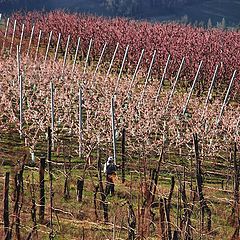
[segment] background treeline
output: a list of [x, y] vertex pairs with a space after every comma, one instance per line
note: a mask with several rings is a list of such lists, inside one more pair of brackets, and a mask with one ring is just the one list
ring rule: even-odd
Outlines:
[[185, 4], [192, 4], [200, 1], [198, 0], [151, 0], [147, 1], [143, 0], [72, 0], [68, 1], [64, 0], [40, 0], [42, 1], [34, 0], [0, 0], [0, 7], [3, 11], [24, 10], [42, 9], [43, 8], [48, 9], [57, 8], [64, 5], [68, 9], [72, 10], [76, 9], [81, 8], [81, 5], [89, 5], [89, 6], [93, 5], [99, 8], [99, 6], [107, 12], [113, 14], [117, 14], [126, 16], [133, 15], [138, 15], [146, 11], [154, 10], [158, 9], [170, 9], [175, 8], [181, 6]]

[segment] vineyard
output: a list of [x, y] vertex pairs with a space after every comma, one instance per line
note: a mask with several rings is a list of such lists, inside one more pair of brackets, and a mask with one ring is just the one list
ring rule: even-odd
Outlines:
[[[24, 15], [16, 13], [9, 18], [1, 17], [0, 36], [0, 134], [0, 194], [3, 199], [0, 234], [3, 239], [174, 239], [239, 239], [240, 223], [239, 214], [239, 127], [240, 123], [239, 84], [240, 37], [239, 32], [213, 29], [208, 30], [175, 24], [154, 24], [123, 19], [111, 19], [73, 14], [58, 11], [49, 13], [31, 12]], [[115, 196], [106, 195], [103, 165], [110, 155], [118, 167]]]

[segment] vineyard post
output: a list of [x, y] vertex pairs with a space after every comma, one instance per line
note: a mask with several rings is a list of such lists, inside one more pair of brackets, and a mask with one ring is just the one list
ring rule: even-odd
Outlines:
[[82, 202], [83, 190], [84, 183], [84, 179], [78, 179], [77, 182], [77, 200], [78, 202]]
[[165, 110], [166, 113], [171, 102], [172, 97], [175, 90], [176, 86], [177, 83], [182, 69], [185, 59], [185, 57], [183, 57], [179, 68], [176, 76], [175, 81], [173, 84], [173, 85], [172, 89], [168, 98], [168, 100]]
[[21, 72], [21, 68], [20, 64], [21, 66], [20, 57], [19, 47], [17, 44], [17, 50], [16, 54], [17, 62], [17, 76], [18, 74], [17, 78], [18, 76], [18, 82], [20, 79]]
[[11, 54], [13, 46], [15, 36], [16, 26], [16, 20], [14, 20], [14, 23], [12, 36], [10, 48], [9, 53]]
[[[5, 237], [9, 236], [8, 235], [9, 227], [10, 223], [9, 218], [9, 180], [10, 172], [6, 172], [5, 176], [4, 191], [4, 202], [3, 217], [4, 229]], [[10, 240], [9, 238], [5, 238], [6, 240]]]
[[35, 62], [36, 62], [38, 55], [40, 44], [42, 34], [42, 30], [40, 28], [38, 39], [37, 45], [35, 53]]
[[236, 126], [236, 132], [235, 130], [236, 134], [237, 136], [239, 134], [239, 130], [238, 130], [240, 123], [240, 115], [239, 115]]
[[34, 238], [33, 233], [37, 234], [37, 226], [36, 209], [36, 202], [35, 193], [35, 189], [34, 176], [32, 171], [32, 181], [30, 187], [31, 200], [32, 204], [31, 211], [31, 216], [33, 224], [33, 226], [29, 233], [27, 238], [26, 239], [28, 240]]
[[20, 75], [19, 78], [19, 117], [20, 129], [19, 127], [20, 133], [20, 139], [22, 139], [23, 135], [23, 90], [22, 75]]
[[116, 95], [119, 83], [122, 73], [125, 61], [126, 61], [127, 56], [129, 48], [129, 46], [128, 44], [125, 50], [125, 52], [121, 66], [120, 71], [118, 75], [117, 81], [116, 85], [114, 93], [115, 92]]
[[152, 57], [152, 58], [147, 74], [144, 85], [144, 87], [141, 94], [140, 100], [140, 104], [142, 103], [144, 96], [147, 85], [149, 79], [151, 74], [152, 66], [153, 66], [156, 54], [157, 51], [155, 49]]
[[140, 56], [135, 70], [133, 76], [128, 90], [127, 95], [129, 95], [133, 84], [137, 75], [140, 65], [141, 61], [143, 57], [144, 53], [145, 50], [143, 48]]
[[50, 86], [51, 102], [51, 122], [52, 138], [52, 145], [54, 149], [54, 117], [55, 119], [54, 112], [54, 91], [55, 91], [53, 82], [51, 80]]
[[111, 115], [112, 129], [112, 133], [113, 149], [113, 156], [114, 162], [116, 165], [116, 136], [115, 121], [115, 105], [114, 96], [112, 96], [111, 101]]
[[237, 144], [235, 141], [234, 146], [234, 154], [233, 158], [234, 170], [234, 207], [232, 209], [232, 218], [234, 215], [234, 217], [233, 221], [235, 226], [239, 227], [239, 220], [239, 188], [239, 161], [237, 159]]
[[70, 37], [72, 36], [68, 35], [66, 46], [65, 51], [63, 64], [62, 69], [62, 78], [64, 73], [67, 57], [69, 44], [70, 42]]
[[122, 183], [126, 182], [125, 181], [125, 168], [126, 154], [125, 150], [126, 138], [126, 130], [124, 127], [122, 130], [122, 143], [121, 141], [122, 148], [121, 146], [122, 152]]
[[86, 58], [84, 67], [84, 71], [83, 74], [85, 75], [87, 67], [87, 66], [89, 59], [91, 48], [93, 39], [92, 41], [92, 39], [91, 37], [89, 44], [88, 50]]
[[78, 114], [79, 118], [79, 158], [83, 157], [82, 156], [82, 141], [83, 137], [82, 139], [83, 131], [83, 124], [82, 119], [83, 115], [82, 110], [82, 90], [80, 87], [79, 92], [79, 110]]
[[112, 66], [115, 59], [116, 54], [119, 46], [119, 43], [117, 43], [116, 47], [111, 60], [107, 73], [105, 77], [105, 82], [107, 79], [107, 78], [109, 75], [111, 71]]
[[219, 66], [218, 63], [215, 68], [215, 69], [212, 79], [208, 92], [207, 96], [203, 110], [201, 118], [202, 120], [205, 114], [205, 112], [207, 108], [208, 102], [210, 98], [212, 91], [212, 90], [214, 86], [218, 70]]
[[183, 115], [186, 113], [189, 102], [194, 89], [196, 83], [199, 75], [200, 71], [203, 61], [201, 61], [198, 67], [197, 73], [196, 74], [191, 88], [189, 93], [185, 104], [183, 108]]
[[105, 42], [101, 52], [100, 57], [97, 64], [93, 77], [93, 80], [95, 78], [100, 65], [105, 51], [107, 44], [106, 42]]
[[99, 187], [102, 201], [101, 202], [102, 208], [103, 206], [104, 222], [107, 223], [108, 221], [108, 203], [106, 201], [106, 195], [104, 191], [103, 185], [102, 174], [102, 168], [101, 159], [100, 150], [98, 147], [97, 154], [98, 171], [98, 175]]
[[43, 223], [44, 219], [45, 207], [45, 182], [44, 178], [46, 162], [46, 159], [43, 155], [40, 159], [39, 173], [40, 193], [40, 198], [39, 203], [40, 201], [39, 212], [39, 222], [42, 223]]
[[7, 18], [6, 26], [5, 31], [3, 42], [2, 47], [2, 54], [4, 52], [5, 48], [5, 43], [7, 36], [9, 25], [9, 18]]
[[48, 127], [48, 150], [47, 154], [48, 158], [49, 173], [50, 187], [50, 193], [49, 191], [50, 197], [50, 223], [49, 223], [51, 231], [49, 237], [51, 239], [53, 239], [53, 182], [52, 165], [52, 161], [51, 163], [52, 155], [52, 131], [50, 127]]
[[60, 34], [59, 32], [58, 37], [57, 43], [54, 56], [54, 62], [56, 62], [58, 53], [59, 46], [61, 38], [61, 32]]
[[45, 66], [48, 54], [51, 42], [53, 31], [51, 31], [49, 35], [49, 38], [47, 47], [44, 59], [44, 66]]
[[35, 27], [33, 24], [31, 31], [31, 33], [28, 46], [26, 57], [29, 58], [30, 51], [33, 37], [35, 28]]
[[210, 209], [208, 206], [206, 201], [204, 197], [203, 190], [203, 179], [201, 166], [202, 162], [199, 155], [199, 149], [198, 136], [197, 134], [193, 134], [194, 149], [195, 153], [196, 171], [196, 181], [198, 193], [199, 201], [201, 209], [201, 218], [200, 216], [201, 222], [201, 227], [200, 231], [201, 233], [204, 226], [204, 214], [205, 210], [208, 216], [207, 219], [207, 230], [210, 231], [211, 231], [211, 227], [212, 221], [211, 214], [212, 214]]
[[236, 70], [234, 70], [232, 77], [230, 82], [225, 96], [224, 101], [221, 108], [219, 115], [217, 119], [216, 125], [218, 126], [221, 120], [222, 114], [223, 116], [224, 109], [227, 103], [231, 88], [233, 84], [236, 74]]
[[20, 39], [19, 46], [19, 52], [21, 52], [22, 47], [22, 43], [24, 34], [25, 26], [23, 22], [22, 27]]
[[72, 73], [74, 73], [75, 69], [75, 67], [77, 59], [79, 49], [80, 43], [80, 37], [78, 37], [77, 45], [74, 58], [72, 69]]
[[169, 54], [166, 62], [164, 70], [160, 83], [158, 90], [156, 95], [155, 102], [157, 102], [160, 95], [160, 94], [163, 84], [167, 70], [171, 57], [171, 55]]

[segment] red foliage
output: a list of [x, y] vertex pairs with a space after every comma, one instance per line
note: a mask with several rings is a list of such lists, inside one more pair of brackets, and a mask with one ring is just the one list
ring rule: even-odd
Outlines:
[[[195, 28], [191, 26], [185, 26], [174, 23], [163, 24], [159, 23], [154, 24], [142, 21], [134, 21], [120, 18], [110, 19], [100, 17], [66, 13], [62, 11], [48, 12], [50, 13], [36, 12], [30, 12], [25, 15], [16, 12], [11, 18], [13, 23], [16, 18], [19, 27], [17, 27], [17, 34], [20, 35], [21, 25], [24, 22], [26, 26], [25, 36], [30, 36], [33, 22], [35, 25], [35, 43], [37, 40], [37, 36], [40, 29], [43, 31], [44, 42], [47, 43], [50, 30], [53, 31], [53, 40], [56, 45], [58, 34], [60, 31], [62, 35], [61, 43], [64, 49], [67, 40], [67, 36], [71, 35], [70, 51], [73, 51], [76, 47], [78, 37], [81, 37], [81, 53], [85, 56], [87, 51], [90, 38], [93, 38], [94, 46], [91, 52], [91, 57], [95, 59], [99, 57], [99, 52], [106, 41], [108, 43], [105, 55], [105, 61], [110, 61], [117, 42], [121, 43], [120, 44], [116, 59], [117, 63], [121, 61], [127, 44], [131, 45], [130, 46], [128, 57], [128, 65], [130, 69], [134, 68], [138, 60], [142, 47], [146, 50], [144, 55], [143, 68], [147, 69], [151, 60], [152, 54], [156, 48], [157, 54], [153, 70], [155, 74], [160, 75], [164, 67], [169, 52], [172, 57], [168, 73], [175, 74], [183, 56], [186, 56], [186, 63], [182, 74], [190, 85], [193, 81], [199, 62], [203, 59], [203, 67], [200, 76], [202, 87], [205, 90], [205, 83], [210, 81], [216, 64], [221, 64], [217, 84], [228, 83], [234, 70], [239, 68], [240, 52], [240, 33], [236, 31], [225, 31], [217, 29], [208, 30], [201, 28]], [[239, 86], [239, 80], [235, 83]]]

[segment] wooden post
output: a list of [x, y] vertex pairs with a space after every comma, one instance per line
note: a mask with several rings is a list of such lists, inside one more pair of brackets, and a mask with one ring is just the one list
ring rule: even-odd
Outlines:
[[35, 27], [33, 24], [30, 37], [27, 51], [26, 57], [29, 58], [30, 51], [33, 37], [35, 28]]
[[77, 59], [79, 49], [80, 43], [80, 37], [78, 37], [78, 40], [75, 54], [72, 68], [72, 73], [74, 73], [75, 69], [75, 67]]
[[114, 162], [116, 165], [116, 136], [115, 121], [115, 107], [114, 96], [112, 96], [111, 101], [111, 113], [112, 129], [112, 133], [113, 149], [113, 156]]
[[230, 82], [225, 96], [224, 101], [221, 108], [219, 115], [217, 119], [216, 125], [218, 126], [221, 120], [226, 104], [227, 104], [231, 89], [232, 86], [236, 75], [237, 70], [236, 69], [233, 73], [232, 77]]
[[168, 67], [170, 60], [171, 56], [169, 53], [166, 64], [165, 65], [164, 71], [162, 76], [158, 90], [156, 95], [155, 102], [157, 102], [159, 98], [163, 84], [164, 80], [165, 80], [165, 76], [167, 71], [167, 67]]
[[44, 177], [46, 164], [46, 159], [45, 157], [41, 157], [40, 159], [39, 174], [39, 181], [40, 187], [39, 185], [40, 191], [40, 196], [39, 205], [40, 203], [39, 210], [39, 222], [42, 223], [43, 223], [44, 219], [45, 209], [45, 181]]
[[11, 42], [9, 53], [11, 54], [13, 46], [15, 36], [16, 26], [16, 20], [14, 20], [13, 30]]
[[55, 52], [54, 57], [54, 62], [58, 61], [57, 60], [58, 51], [61, 38], [61, 33], [59, 33], [58, 36], [58, 38]]
[[49, 171], [50, 189], [49, 193], [50, 197], [50, 223], [49, 223], [51, 231], [49, 237], [51, 239], [53, 239], [53, 183], [52, 166], [52, 135], [52, 131], [50, 127], [48, 127], [48, 154], [47, 152], [48, 157]]
[[84, 183], [84, 179], [78, 179], [77, 182], [77, 200], [78, 202], [82, 202], [83, 190]]
[[[8, 235], [9, 227], [10, 223], [9, 218], [9, 180], [10, 172], [6, 172], [5, 176], [4, 191], [4, 201], [3, 199], [4, 203], [3, 216], [4, 229], [5, 237], [9, 236]], [[9, 240], [6, 238], [5, 238], [5, 239]]]
[[240, 172], [239, 165], [239, 161], [237, 159], [237, 144], [235, 141], [234, 146], [233, 162], [234, 166], [234, 205], [232, 209], [232, 214], [231, 214], [233, 219], [232, 219], [234, 224], [233, 225], [237, 227], [239, 227], [240, 222], [239, 217], [240, 217], [239, 206], [239, 176]]
[[22, 43], [24, 35], [24, 31], [25, 27], [24, 22], [22, 25], [22, 29], [20, 38], [19, 47], [19, 53], [21, 53], [22, 45]]
[[35, 63], [37, 61], [38, 55], [40, 44], [42, 34], [42, 30], [40, 30], [39, 33], [37, 45], [35, 53]]
[[125, 50], [125, 53], [123, 59], [120, 70], [117, 80], [116, 87], [115, 86], [115, 91], [114, 91], [116, 95], [118, 87], [122, 73], [124, 65], [125, 62], [127, 57], [129, 46], [128, 44]]
[[89, 59], [91, 48], [93, 39], [92, 41], [92, 39], [91, 37], [89, 44], [89, 46], [86, 58], [85, 63], [84, 70], [83, 74], [85, 75], [87, 67], [87, 66]]
[[176, 87], [176, 85], [180, 76], [181, 71], [184, 63], [185, 62], [185, 58], [183, 56], [182, 61], [179, 68], [176, 76], [175, 81], [173, 85], [172, 89], [168, 98], [168, 100], [165, 110], [166, 113], [168, 110], [168, 108], [170, 105], [172, 98], [173, 95]]
[[132, 205], [128, 202], [129, 207], [128, 208], [128, 240], [135, 240], [136, 222], [136, 218]]
[[196, 180], [198, 193], [200, 205], [201, 207], [201, 229], [203, 229], [204, 225], [204, 214], [205, 210], [207, 214], [208, 215], [207, 222], [207, 230], [210, 231], [211, 231], [211, 226], [212, 222], [211, 215], [211, 211], [209, 207], [208, 206], [203, 194], [203, 180], [201, 166], [201, 162], [199, 154], [198, 139], [198, 138], [197, 134], [193, 134], [194, 148], [195, 152], [196, 170]]
[[105, 223], [108, 222], [108, 203], [106, 201], [106, 195], [104, 191], [103, 185], [102, 174], [101, 165], [102, 167], [101, 160], [100, 152], [99, 148], [97, 153], [98, 169], [98, 175], [99, 187], [101, 195], [102, 202], [101, 203], [101, 204], [103, 208], [104, 217], [104, 221]]
[[127, 97], [129, 95], [134, 82], [138, 72], [141, 62], [141, 61], [143, 57], [144, 53], [145, 50], [143, 48], [140, 56], [136, 67], [131, 81], [130, 84], [127, 94]]
[[197, 73], [196, 72], [195, 78], [194, 80], [188, 96], [185, 104], [183, 110], [183, 114], [185, 114], [187, 110], [188, 105], [192, 94], [196, 83], [199, 75], [200, 70], [202, 65], [202, 61], [201, 61], [198, 68]]
[[122, 149], [121, 147], [122, 151], [122, 183], [126, 182], [125, 181], [125, 168], [126, 154], [125, 150], [126, 138], [126, 130], [124, 127], [122, 130], [122, 143], [121, 141]]
[[207, 108], [208, 102], [210, 98], [212, 91], [212, 90], [214, 86], [218, 70], [219, 66], [218, 63], [215, 68], [214, 74], [212, 78], [212, 79], [208, 92], [207, 96], [203, 110], [201, 118], [202, 120], [205, 114], [205, 112]]

